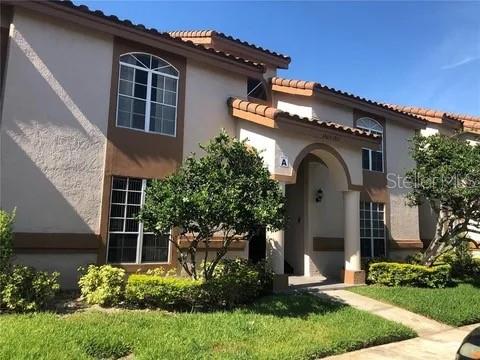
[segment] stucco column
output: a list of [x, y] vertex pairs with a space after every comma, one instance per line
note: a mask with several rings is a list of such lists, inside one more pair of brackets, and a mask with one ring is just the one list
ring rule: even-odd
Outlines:
[[365, 283], [365, 275], [361, 268], [360, 241], [360, 191], [347, 191], [343, 193], [344, 201], [344, 253], [345, 261], [344, 282], [350, 284]]
[[[272, 266], [274, 273], [279, 275], [284, 274], [284, 254], [285, 250], [284, 235], [284, 230], [273, 232], [267, 231], [266, 237], [267, 243], [267, 258], [270, 262]], [[279, 185], [284, 195], [285, 193], [285, 184], [279, 181]]]

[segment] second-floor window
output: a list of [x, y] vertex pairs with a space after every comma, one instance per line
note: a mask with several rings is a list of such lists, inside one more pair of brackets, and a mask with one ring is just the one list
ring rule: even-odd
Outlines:
[[163, 59], [152, 55], [141, 53], [129, 53], [121, 56], [120, 60], [117, 111], [117, 126], [135, 129], [147, 132], [152, 132], [172, 136], [176, 136], [176, 128], [179, 74], [177, 69]]
[[263, 80], [259, 79], [248, 78], [247, 87], [247, 96], [252, 98], [259, 99], [265, 101], [267, 100], [267, 89], [265, 84]]
[[365, 117], [357, 120], [357, 128], [364, 130], [382, 137], [382, 144], [380, 148], [375, 150], [367, 148], [362, 148], [362, 165], [363, 169], [372, 171], [383, 172], [383, 165], [384, 161], [383, 156], [383, 126], [375, 120]]

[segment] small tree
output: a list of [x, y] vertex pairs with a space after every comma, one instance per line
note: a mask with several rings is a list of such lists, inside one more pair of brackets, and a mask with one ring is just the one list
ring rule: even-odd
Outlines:
[[[217, 265], [227, 252], [232, 242], [242, 239], [249, 240], [252, 235], [252, 230], [260, 225], [274, 231], [282, 229], [284, 225], [285, 199], [276, 181], [272, 179], [257, 150], [248, 146], [245, 142], [232, 138], [222, 131], [220, 135], [211, 140], [208, 144], [200, 146], [206, 155], [197, 159], [193, 153], [176, 172], [165, 179], [153, 181], [146, 191], [145, 205], [139, 216], [147, 229], [159, 235], [169, 234], [171, 229], [178, 236], [169, 236], [170, 242], [176, 247], [179, 261], [187, 273], [193, 278], [198, 279], [196, 254], [200, 245], [204, 248], [203, 267], [203, 277], [210, 280]], [[212, 258], [209, 262], [209, 254], [213, 236], [221, 236], [221, 245]], [[180, 241], [188, 246], [181, 246]]]
[[413, 186], [408, 198], [411, 205], [419, 205], [426, 200], [437, 216], [436, 230], [434, 237], [423, 255], [422, 263], [431, 266], [447, 247], [455, 247], [460, 243], [471, 240], [466, 237], [467, 233], [480, 233], [480, 146], [475, 146], [454, 137], [437, 135], [428, 137], [417, 136], [412, 141], [412, 154], [417, 167], [407, 173], [407, 177]]
[[10, 214], [5, 211], [0, 209], [0, 271], [4, 271], [8, 267], [10, 263], [10, 259], [13, 253], [13, 225], [15, 217], [15, 210]]

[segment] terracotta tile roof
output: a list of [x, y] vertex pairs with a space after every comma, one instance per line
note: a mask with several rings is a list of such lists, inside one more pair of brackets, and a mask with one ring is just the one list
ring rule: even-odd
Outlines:
[[251, 102], [236, 98], [231, 97], [227, 100], [230, 107], [248, 112], [262, 116], [271, 119], [275, 119], [278, 114], [283, 113], [276, 108]]
[[204, 38], [219, 37], [236, 43], [264, 53], [272, 56], [280, 58], [284, 60], [290, 61], [292, 59], [289, 56], [272, 51], [256, 45], [231, 36], [224, 33], [213, 30], [196, 30], [192, 31], [174, 31], [168, 33], [172, 36], [180, 38]]
[[85, 5], [76, 5], [71, 1], [66, 0], [62, 1], [46, 1], [45, 4], [54, 6], [59, 5], [93, 16], [132, 28], [156, 36], [163, 39], [181, 44], [187, 47], [198, 49], [206, 53], [226, 59], [261, 70], [265, 70], [263, 64], [262, 64], [227, 53], [210, 48], [208, 48], [190, 41], [184, 41], [176, 37], [171, 36], [168, 32], [161, 32], [154, 28], [148, 28], [142, 24], [135, 24], [131, 21], [127, 19], [123, 20], [114, 15], [107, 15], [99, 10], [92, 10]]
[[228, 104], [232, 109], [236, 109], [264, 117], [268, 119], [275, 120], [281, 117], [314, 125], [319, 127], [348, 133], [354, 135], [374, 139], [380, 139], [380, 136], [371, 133], [367, 131], [343, 125], [314, 118], [302, 117], [276, 108], [263, 105], [236, 98], [230, 97], [228, 100]]
[[480, 134], [480, 116], [475, 116], [463, 114], [460, 114], [425, 108], [409, 106], [389, 105], [401, 111], [407, 112], [413, 114], [426, 118], [428, 121], [436, 123], [441, 123], [445, 117], [463, 124], [464, 129], [468, 131], [479, 132]]
[[407, 112], [405, 112], [395, 108], [392, 106], [364, 98], [356, 95], [327, 86], [317, 82], [309, 81], [288, 79], [277, 77], [273, 77], [271, 80], [273, 87], [275, 85], [284, 87], [288, 87], [297, 89], [302, 90], [308, 90], [315, 91], [322, 90], [338, 95], [363, 102], [372, 105], [379, 107], [386, 110], [394, 112], [398, 114], [404, 115], [416, 120], [425, 121], [423, 118]]

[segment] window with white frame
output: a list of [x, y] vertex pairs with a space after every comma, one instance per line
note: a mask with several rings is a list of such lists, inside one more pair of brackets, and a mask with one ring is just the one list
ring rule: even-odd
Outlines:
[[360, 204], [360, 220], [361, 256], [367, 258], [378, 257], [382, 257], [386, 255], [386, 249], [385, 244], [386, 240], [385, 223], [385, 208], [384, 204], [367, 202], [362, 201]]
[[117, 126], [135, 129], [147, 132], [152, 132], [172, 136], [176, 136], [176, 128], [179, 74], [177, 69], [163, 59], [152, 55], [141, 53], [130, 53], [120, 56], [120, 61], [117, 108]]
[[[367, 148], [362, 148], [362, 165], [363, 169], [373, 171], [383, 172], [383, 138], [382, 143], [380, 150], [374, 150]], [[357, 128], [361, 129], [380, 136], [383, 137], [383, 129], [382, 125], [375, 120], [367, 117], [364, 117], [357, 120]]]
[[108, 254], [107, 258], [109, 263], [164, 263], [169, 261], [169, 243], [168, 236], [156, 236], [152, 233], [148, 232], [144, 232], [143, 223], [135, 219], [145, 201], [145, 191], [148, 181], [144, 179], [121, 177], [113, 177], [112, 182], [109, 224]]

